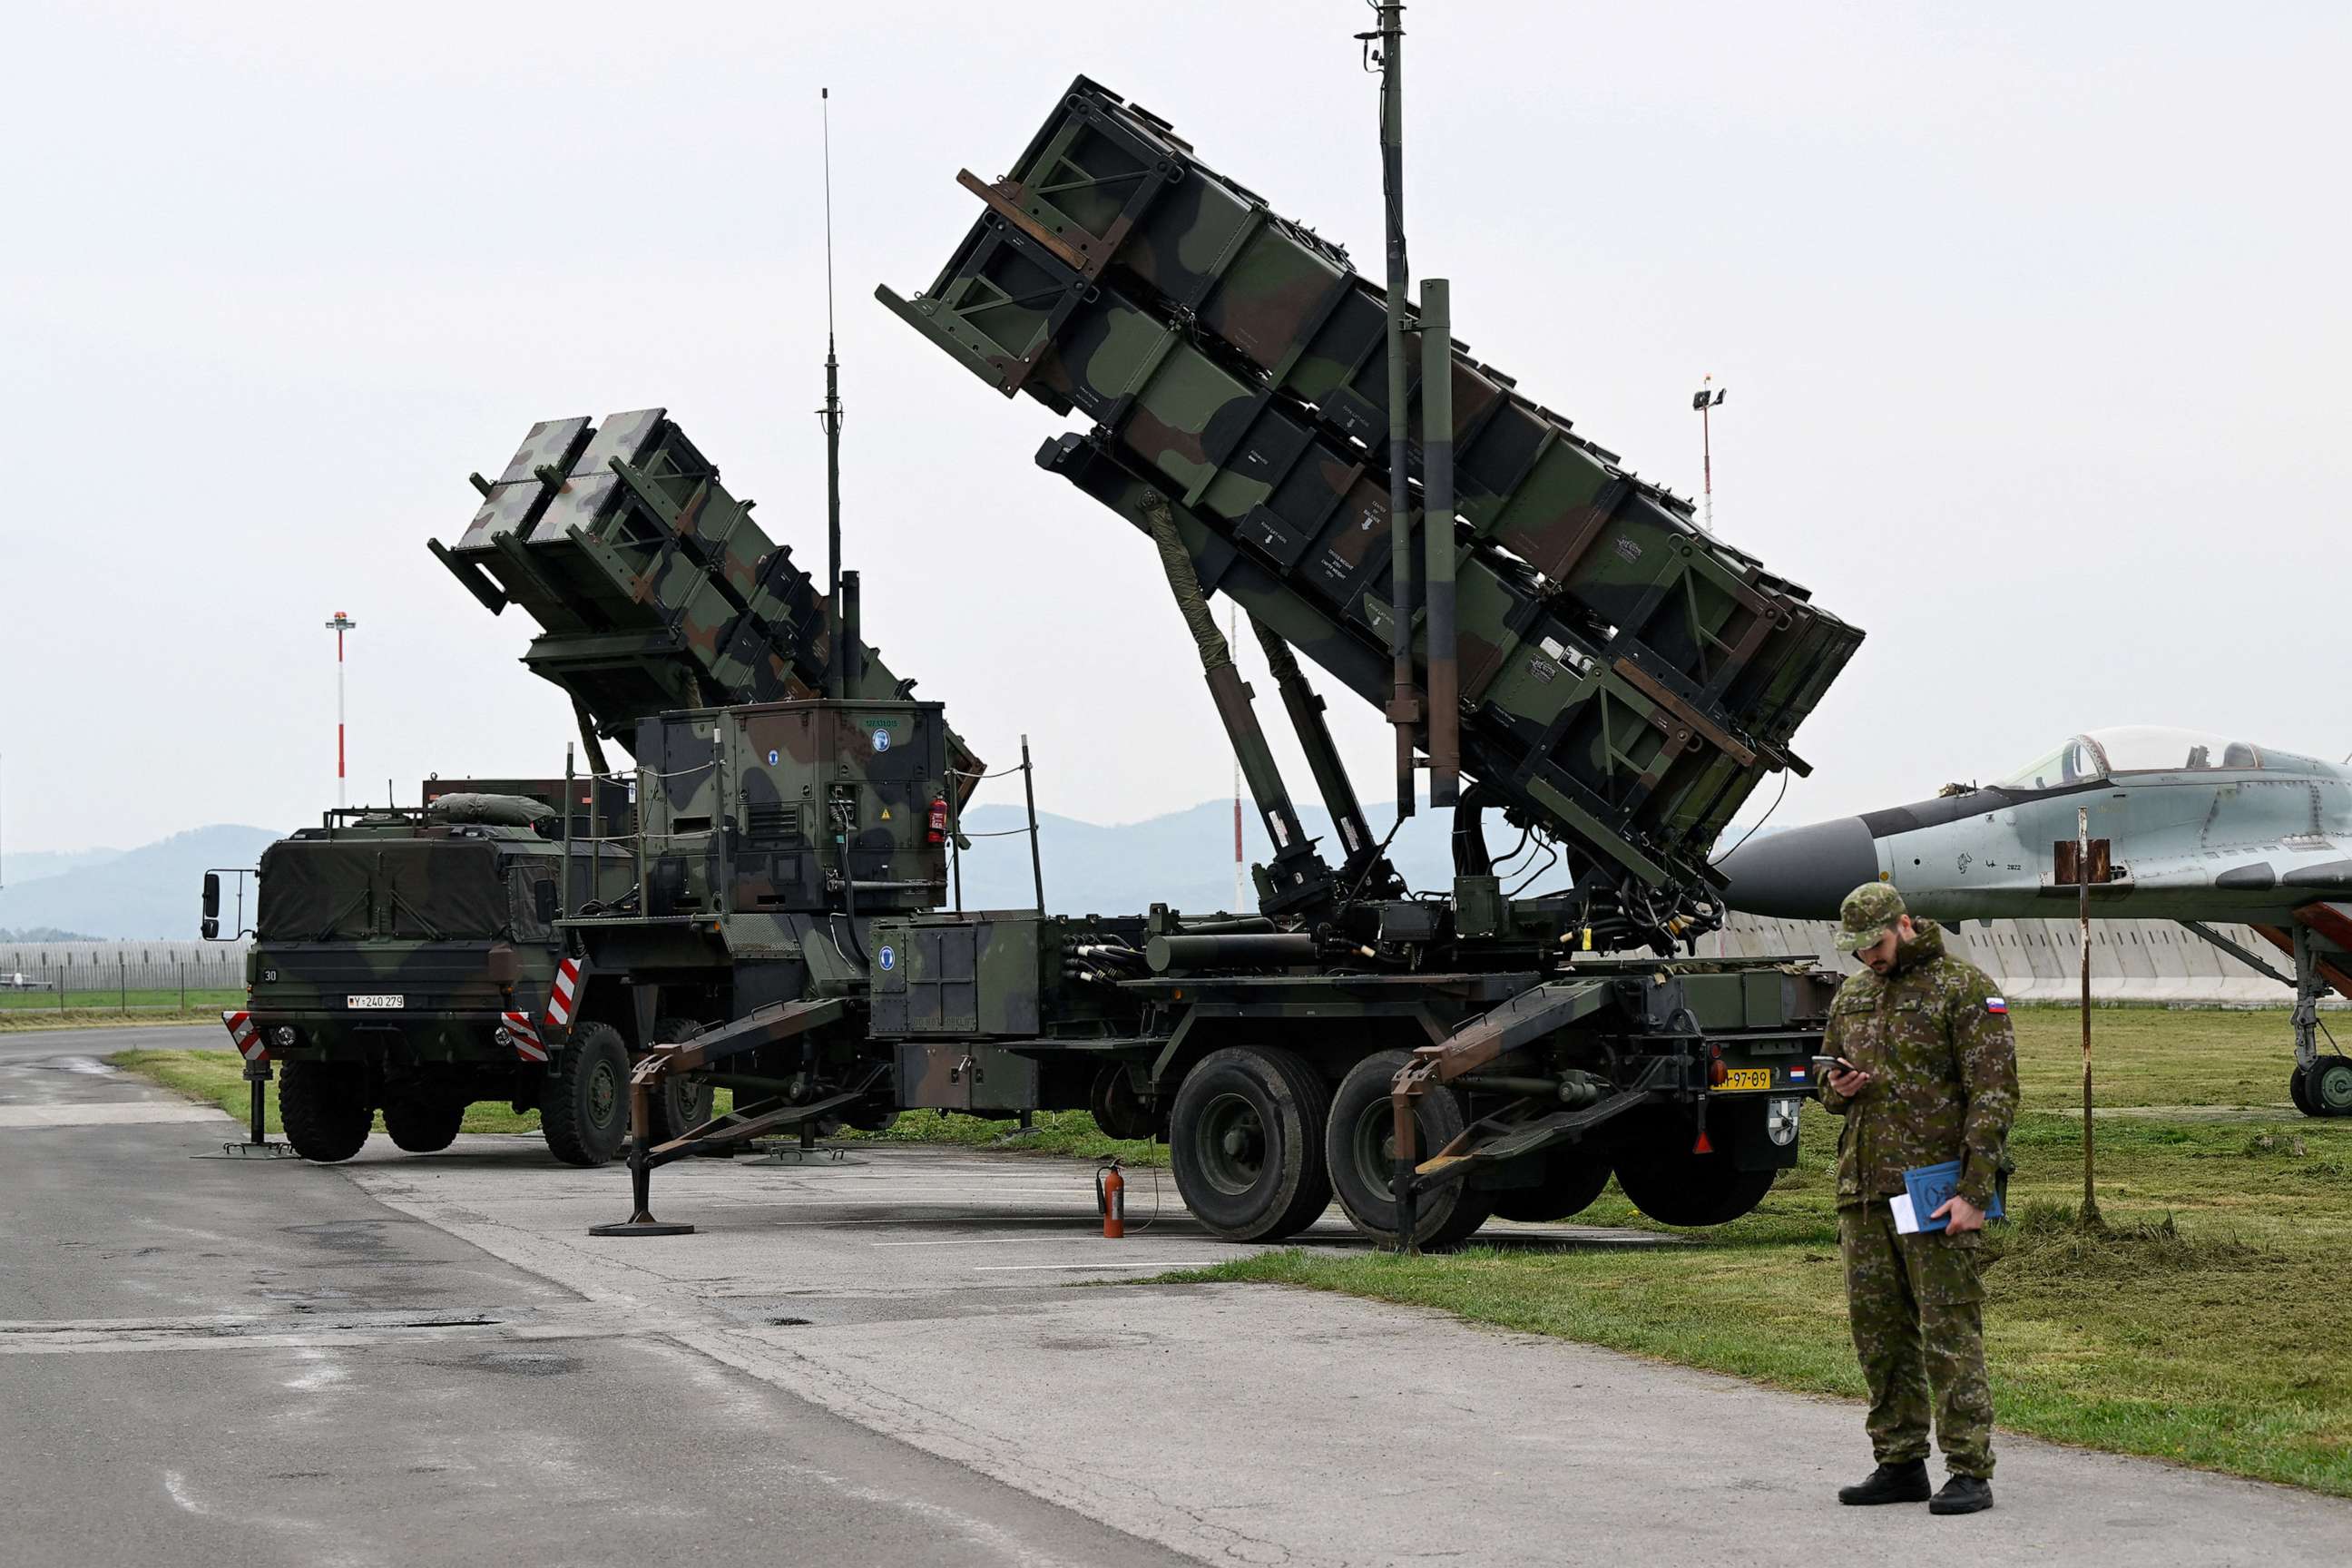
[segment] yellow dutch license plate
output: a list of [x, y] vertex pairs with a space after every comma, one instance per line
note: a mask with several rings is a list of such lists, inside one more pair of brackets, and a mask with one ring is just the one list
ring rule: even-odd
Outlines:
[[1733, 1068], [1727, 1071], [1724, 1082], [1717, 1087], [1719, 1091], [1753, 1091], [1769, 1090], [1772, 1086], [1772, 1070], [1769, 1068]]

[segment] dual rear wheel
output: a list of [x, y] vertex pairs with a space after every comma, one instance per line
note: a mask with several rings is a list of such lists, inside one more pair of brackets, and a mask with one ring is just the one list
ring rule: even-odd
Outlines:
[[[1307, 1227], [1336, 1196], [1357, 1230], [1385, 1247], [1399, 1240], [1399, 1217], [1393, 1195], [1394, 1119], [1390, 1086], [1410, 1053], [1386, 1050], [1358, 1060], [1333, 1090], [1303, 1056], [1280, 1047], [1234, 1047], [1213, 1052], [1185, 1075], [1171, 1111], [1169, 1136], [1174, 1177], [1188, 1207], [1213, 1233], [1236, 1241], [1275, 1241]], [[1416, 1205], [1415, 1239], [1425, 1251], [1458, 1247], [1492, 1215], [1538, 1224], [1567, 1218], [1591, 1205], [1614, 1173], [1628, 1199], [1648, 1217], [1662, 1224], [1696, 1226], [1724, 1223], [1753, 1209], [1774, 1182], [1775, 1169], [1740, 1170], [1726, 1152], [1690, 1153], [1686, 1137], [1664, 1117], [1612, 1160], [1597, 1149], [1570, 1144], [1549, 1152], [1540, 1180], [1532, 1186], [1490, 1191], [1455, 1181], [1421, 1194]], [[1423, 1162], [1446, 1147], [1466, 1126], [1462, 1100], [1449, 1089], [1432, 1086], [1416, 1101], [1416, 1142]]]

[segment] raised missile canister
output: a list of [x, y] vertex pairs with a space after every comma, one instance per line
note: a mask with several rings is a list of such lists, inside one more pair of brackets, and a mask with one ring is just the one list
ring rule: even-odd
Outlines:
[[[883, 302], [992, 385], [1092, 417], [1094, 430], [1049, 443], [1039, 459], [1138, 524], [1155, 498], [1170, 505], [1204, 588], [1223, 591], [1372, 703], [1386, 702], [1391, 563], [1384, 291], [1355, 272], [1344, 253], [1202, 163], [1168, 124], [1080, 77], [1001, 182], [961, 176], [987, 208], [930, 288], [910, 300], [881, 289]], [[1450, 365], [1464, 766], [1501, 799], [1550, 823], [1645, 882], [1707, 883], [1704, 853], [1765, 772], [1795, 766], [1787, 742], [1860, 641], [1860, 633], [1809, 604], [1803, 592], [1694, 525], [1688, 504], [1643, 482], [1456, 342]], [[1414, 426], [1419, 428], [1420, 333], [1405, 342]], [[1416, 615], [1416, 661], [1425, 673], [1429, 652]]]
[[[530, 668], [569, 692], [601, 733], [635, 749], [638, 721], [667, 710], [810, 698], [820, 693], [833, 647], [825, 601], [809, 575], [751, 518], [752, 502], [731, 496], [713, 466], [659, 408], [608, 416], [599, 426], [581, 416], [537, 423], [496, 481], [477, 480], [483, 501], [454, 548], [433, 542], [433, 551], [494, 614], [516, 603], [543, 628], [524, 657]], [[852, 698], [902, 700], [908, 688], [868, 645], [856, 661]], [[950, 742], [960, 773], [982, 771], [960, 741]]]

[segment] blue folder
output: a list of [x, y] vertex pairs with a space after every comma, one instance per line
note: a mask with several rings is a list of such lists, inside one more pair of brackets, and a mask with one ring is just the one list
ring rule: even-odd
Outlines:
[[[1948, 1222], [1945, 1217], [1931, 1217], [1937, 1209], [1954, 1195], [1964, 1166], [1961, 1161], [1949, 1161], [1932, 1165], [1907, 1169], [1903, 1175], [1921, 1234], [1945, 1231]], [[1985, 1215], [1989, 1219], [2006, 1217], [1997, 1183]]]

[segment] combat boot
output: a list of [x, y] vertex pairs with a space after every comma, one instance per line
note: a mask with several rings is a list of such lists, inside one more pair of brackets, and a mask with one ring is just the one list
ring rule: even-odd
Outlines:
[[1962, 1514], [1983, 1510], [1993, 1507], [1993, 1498], [1989, 1479], [1954, 1473], [1930, 1501], [1930, 1512], [1937, 1514]]
[[1858, 1506], [1924, 1501], [1929, 1500], [1931, 1489], [1924, 1458], [1892, 1464], [1880, 1464], [1864, 1482], [1840, 1489], [1838, 1498], [1842, 1504]]

